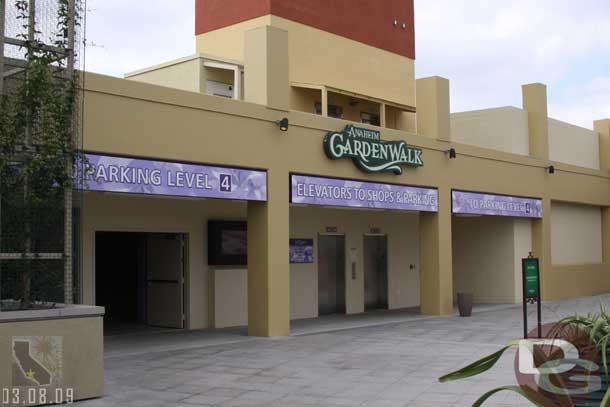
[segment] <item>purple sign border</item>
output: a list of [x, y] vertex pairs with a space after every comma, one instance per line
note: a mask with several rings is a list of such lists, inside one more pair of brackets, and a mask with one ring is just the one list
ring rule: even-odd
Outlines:
[[[506, 195], [487, 193], [452, 190], [452, 213], [457, 214], [485, 215], [492, 216], [520, 217], [527, 218], [542, 218], [542, 200], [538, 198], [523, 197]], [[483, 207], [479, 205], [485, 203]]]
[[[298, 174], [291, 173], [290, 178], [290, 202], [294, 204], [309, 204], [314, 205], [358, 208], [381, 209], [412, 211], [438, 212], [438, 190], [434, 188], [419, 187], [384, 183], [379, 183], [357, 180], [333, 178], [319, 176]], [[305, 184], [314, 185], [313, 192], [310, 186], [309, 190], [315, 194], [321, 191], [316, 191], [315, 185], [327, 185], [325, 189], [338, 194], [342, 197], [323, 197], [321, 193], [317, 196], [299, 196], [299, 184]], [[370, 196], [383, 196], [384, 200], [366, 199]], [[405, 198], [423, 200], [417, 203], [404, 201]], [[356, 196], [366, 196], [362, 199], [354, 198]]]
[[[178, 162], [91, 153], [83, 153], [87, 160], [90, 168], [80, 168], [79, 178], [85, 177], [84, 182], [80, 182], [84, 191], [110, 192], [131, 194], [184, 197], [240, 200], [267, 201], [267, 173], [263, 170], [254, 170]], [[82, 174], [89, 169], [89, 174]]]

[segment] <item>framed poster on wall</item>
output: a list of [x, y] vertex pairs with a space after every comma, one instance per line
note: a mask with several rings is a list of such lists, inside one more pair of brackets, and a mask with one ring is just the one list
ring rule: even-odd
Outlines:
[[243, 221], [218, 221], [212, 220], [208, 222], [208, 265], [247, 266], [247, 223]]
[[296, 238], [290, 240], [289, 258], [291, 264], [308, 264], [313, 263], [313, 239], [300, 239]]

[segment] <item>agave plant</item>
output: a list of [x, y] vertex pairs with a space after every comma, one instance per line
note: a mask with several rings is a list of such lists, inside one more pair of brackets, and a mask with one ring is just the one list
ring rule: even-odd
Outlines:
[[[491, 397], [495, 394], [504, 391], [511, 391], [521, 395], [538, 407], [552, 407], [559, 406], [563, 407], [590, 406], [610, 407], [609, 373], [607, 352], [610, 341], [610, 316], [602, 305], [599, 313], [582, 316], [573, 316], [563, 319], [548, 332], [547, 338], [552, 339], [567, 338], [572, 344], [582, 340], [584, 335], [593, 348], [593, 352], [601, 359], [604, 373], [602, 383], [602, 391], [587, 395], [583, 405], [567, 396], [553, 395], [544, 394], [526, 385], [503, 386], [490, 390], [474, 402], [473, 407], [480, 407]], [[496, 352], [481, 359], [465, 367], [439, 378], [440, 383], [463, 379], [481, 374], [492, 368], [507, 350], [520, 344], [520, 340], [514, 340]], [[557, 351], [546, 354], [534, 347], [534, 358], [538, 361], [547, 362], [557, 358]], [[551, 375], [556, 382], [563, 382], [561, 375]]]
[[600, 406], [605, 407], [610, 406], [610, 386], [609, 388], [610, 379], [608, 365], [608, 346], [610, 342], [610, 316], [602, 303], [599, 313], [589, 314], [586, 316], [575, 316], [564, 318], [560, 323], [561, 326], [576, 326], [588, 333], [590, 339], [596, 346], [601, 357], [602, 365], [604, 373], [603, 382], [607, 390], [603, 396]]
[[[496, 352], [481, 359], [465, 367], [439, 378], [440, 383], [463, 379], [481, 374], [492, 368], [499, 360], [505, 352], [511, 348], [519, 345], [519, 339], [508, 343], [507, 345]], [[514, 385], [502, 386], [488, 391], [475, 401], [472, 407], [480, 407], [490, 398], [497, 393], [504, 391], [511, 391], [519, 394], [527, 399], [538, 407], [556, 407], [557, 403], [547, 398], [530, 387], [523, 385], [520, 386]], [[573, 407], [572, 403], [566, 403], [563, 401], [561, 406]]]

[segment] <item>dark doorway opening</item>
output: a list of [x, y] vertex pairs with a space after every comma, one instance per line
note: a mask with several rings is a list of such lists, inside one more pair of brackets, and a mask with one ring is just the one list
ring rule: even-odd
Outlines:
[[113, 232], [97, 232], [95, 244], [95, 277], [96, 305], [105, 306], [105, 330], [108, 334], [128, 332], [149, 326], [169, 328], [184, 328], [184, 300], [185, 236], [181, 234]]

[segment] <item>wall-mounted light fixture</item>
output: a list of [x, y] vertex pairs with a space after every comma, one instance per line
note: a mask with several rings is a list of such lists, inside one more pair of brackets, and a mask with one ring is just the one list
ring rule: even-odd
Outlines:
[[451, 148], [447, 150], [446, 149], [445, 154], [447, 154], [449, 159], [455, 159], [457, 155], [456, 150], [453, 148]]
[[283, 118], [283, 119], [275, 121], [275, 123], [279, 128], [281, 131], [285, 132], [288, 130], [289, 126], [289, 119], [287, 118]]
[[546, 167], [547, 172], [550, 174], [554, 174], [555, 172], [555, 167], [552, 165], [548, 167]]

